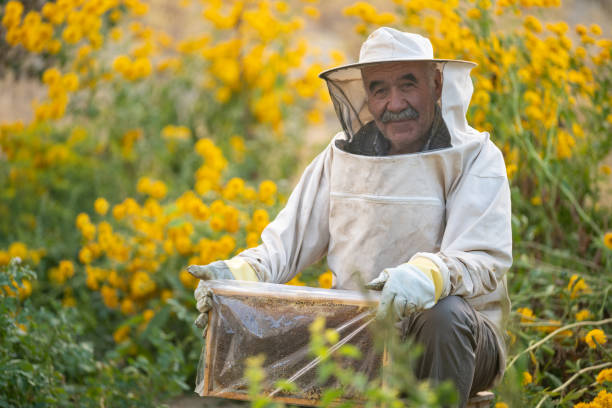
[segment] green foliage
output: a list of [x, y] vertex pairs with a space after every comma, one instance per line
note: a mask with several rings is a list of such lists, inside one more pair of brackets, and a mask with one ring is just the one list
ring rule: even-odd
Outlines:
[[[73, 308], [64, 308], [53, 300], [43, 306], [35, 306], [31, 299], [21, 300], [17, 297], [5, 295], [6, 289], [0, 296], [0, 324], [3, 328], [0, 336], [0, 407], [38, 407], [43, 406], [66, 407], [80, 406], [87, 407], [98, 407], [105, 404], [112, 407], [158, 406], [160, 402], [187, 389], [184, 370], [185, 364], [180, 343], [161, 330], [153, 320], [139, 338], [154, 357], [122, 355], [121, 350], [106, 352], [108, 345], [98, 350], [90, 336], [91, 332], [83, 320], [83, 312]], [[14, 261], [0, 270], [0, 286], [8, 285], [14, 292], [25, 278], [31, 282], [37, 275], [26, 265]]]

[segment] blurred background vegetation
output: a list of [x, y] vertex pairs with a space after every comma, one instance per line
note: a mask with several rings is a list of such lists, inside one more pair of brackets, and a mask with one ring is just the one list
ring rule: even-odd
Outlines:
[[[510, 351], [506, 379], [496, 390], [497, 406], [606, 406], [612, 379], [610, 347], [612, 268], [612, 97], [610, 3], [600, 1], [515, 0], [431, 1], [219, 1], [103, 0], [0, 1], [0, 247], [2, 319], [0, 370], [0, 400], [5, 406], [156, 405], [191, 390], [202, 341], [195, 327], [194, 281], [184, 267], [224, 259], [258, 243], [261, 231], [282, 207], [302, 169], [339, 129], [326, 89], [316, 75], [324, 69], [354, 60], [366, 35], [381, 24], [428, 35], [438, 58], [460, 58], [478, 62], [473, 74], [475, 90], [468, 118], [473, 127], [487, 132], [504, 152], [513, 200], [514, 265], [509, 275], [514, 314], [507, 334]], [[298, 276], [290, 283], [329, 287], [329, 274], [323, 261]]]

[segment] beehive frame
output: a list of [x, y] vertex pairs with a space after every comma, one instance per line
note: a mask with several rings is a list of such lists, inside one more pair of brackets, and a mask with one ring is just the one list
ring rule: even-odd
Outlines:
[[[358, 292], [342, 291], [314, 288], [296, 288], [273, 284], [230, 281], [211, 281], [210, 286], [214, 294], [222, 296], [235, 297], [264, 297], [278, 301], [326, 304], [335, 304], [341, 306], [356, 306], [361, 309], [373, 309], [378, 303], [378, 293], [363, 294]], [[213, 308], [209, 313], [209, 327], [206, 337], [205, 366], [201, 391], [201, 396], [211, 396], [241, 400], [248, 400], [247, 393], [228, 391], [218, 392], [213, 389], [212, 371], [214, 354], [214, 341], [218, 335], [217, 331], [218, 315]], [[272, 396], [274, 401], [290, 404], [296, 404], [310, 406], [318, 405], [318, 399], [286, 396]]]

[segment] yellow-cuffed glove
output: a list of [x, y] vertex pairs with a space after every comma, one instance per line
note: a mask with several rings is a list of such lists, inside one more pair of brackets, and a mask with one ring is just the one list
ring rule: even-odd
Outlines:
[[438, 267], [434, 262], [424, 257], [415, 257], [409, 262], [393, 268], [387, 268], [381, 272], [379, 276], [366, 285], [366, 289], [382, 290], [379, 306], [377, 312], [377, 318], [382, 319], [386, 317], [392, 308], [396, 319], [400, 320], [410, 314], [433, 307], [439, 299], [448, 283]]
[[221, 279], [238, 280], [259, 281], [253, 268], [244, 260], [240, 258], [234, 258], [229, 260], [213, 262], [207, 265], [191, 265], [187, 268], [188, 272], [200, 280], [194, 294], [197, 304], [197, 308], [200, 314], [195, 321], [195, 325], [203, 330], [203, 338], [205, 335], [208, 322], [208, 313], [212, 307], [212, 294], [206, 283], [207, 281]]

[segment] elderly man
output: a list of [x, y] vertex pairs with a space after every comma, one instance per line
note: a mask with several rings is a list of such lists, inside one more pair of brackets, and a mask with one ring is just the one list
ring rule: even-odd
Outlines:
[[423, 36], [380, 27], [362, 45], [359, 62], [326, 71], [319, 75], [326, 81], [343, 130], [307, 168], [284, 208], [262, 234], [262, 244], [241, 253], [232, 259], [203, 266], [190, 266], [189, 271], [202, 280], [195, 294], [201, 314], [195, 323], [204, 328], [210, 304], [204, 281], [210, 279], [237, 279], [285, 283], [301, 270], [325, 255], [334, 276], [334, 289], [357, 289], [368, 281], [367, 288], [382, 290], [378, 316], [392, 314], [404, 336], [410, 336], [424, 345], [424, 352], [417, 364], [416, 376], [437, 381], [452, 379], [458, 390], [462, 407], [472, 394], [492, 386], [502, 377], [505, 363], [503, 320], [509, 309], [505, 275], [511, 264], [510, 196], [503, 158], [486, 133], [478, 132], [467, 124], [465, 117], [473, 89], [469, 73], [475, 64], [463, 61], [434, 59], [431, 43]]

